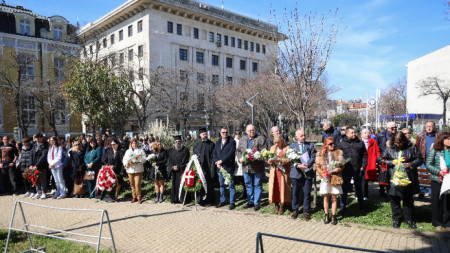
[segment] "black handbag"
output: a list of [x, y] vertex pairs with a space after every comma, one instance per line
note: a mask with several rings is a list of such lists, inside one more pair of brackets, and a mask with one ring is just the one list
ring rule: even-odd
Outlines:
[[379, 177], [378, 180], [381, 186], [382, 185], [389, 185], [390, 178], [389, 169], [388, 170], [386, 159], [384, 159], [382, 160], [381, 169], [379, 173]]

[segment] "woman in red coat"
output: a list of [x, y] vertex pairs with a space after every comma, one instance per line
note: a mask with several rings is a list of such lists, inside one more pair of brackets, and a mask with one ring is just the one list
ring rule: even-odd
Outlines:
[[367, 200], [368, 198], [368, 182], [371, 181], [377, 181], [377, 170], [376, 163], [377, 159], [380, 155], [379, 148], [377, 143], [374, 139], [370, 137], [370, 131], [367, 129], [363, 129], [362, 132], [362, 137], [361, 139], [365, 144], [367, 151], [368, 155], [368, 159], [367, 166], [365, 171], [365, 175], [363, 178], [363, 185], [364, 185], [363, 189], [364, 199]]

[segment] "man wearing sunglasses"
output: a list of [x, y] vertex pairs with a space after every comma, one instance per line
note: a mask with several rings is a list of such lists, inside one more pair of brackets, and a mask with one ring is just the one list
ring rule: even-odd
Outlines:
[[[376, 140], [380, 151], [380, 155], [382, 155], [387, 148], [387, 143], [391, 138], [391, 136], [395, 134], [397, 131], [397, 127], [395, 123], [396, 122], [388, 122], [386, 125], [386, 130], [385, 130], [376, 136], [375, 140]], [[381, 197], [387, 197], [387, 195], [385, 191], [385, 185], [380, 184], [379, 193]]]

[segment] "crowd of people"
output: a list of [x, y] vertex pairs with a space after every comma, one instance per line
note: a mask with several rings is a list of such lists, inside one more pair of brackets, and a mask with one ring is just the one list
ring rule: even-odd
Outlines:
[[[209, 139], [205, 128], [199, 128], [199, 139], [191, 151], [197, 156], [204, 178], [206, 187], [199, 190], [198, 204], [206, 207], [213, 205], [219, 208], [229, 203], [229, 209], [233, 211], [237, 200], [246, 200], [245, 208], [252, 208], [257, 212], [261, 207], [262, 186], [268, 164], [269, 170], [269, 204], [274, 205], [274, 213], [281, 215], [288, 209], [293, 210], [291, 219], [298, 219], [301, 204], [304, 220], [311, 220], [311, 191], [317, 174], [321, 178], [319, 194], [323, 195], [324, 223], [338, 224], [337, 215], [347, 212], [347, 194], [354, 189], [360, 211], [367, 212], [365, 202], [369, 196], [369, 181], [375, 181], [379, 186], [379, 196], [390, 199], [393, 227], [398, 229], [403, 219], [411, 229], [417, 228], [413, 216], [415, 193], [422, 197], [426, 193], [431, 194], [432, 212], [432, 223], [437, 229], [450, 228], [450, 194], [439, 195], [443, 177], [447, 175], [450, 164], [450, 132], [436, 133], [434, 123], [426, 122], [426, 130], [414, 139], [407, 128], [399, 132], [394, 122], [387, 123], [385, 131], [375, 135], [369, 129], [363, 129], [359, 138], [354, 128], [345, 126], [337, 130], [328, 121], [324, 125], [321, 150], [313, 143], [306, 141], [305, 130], [295, 131], [295, 140], [289, 144], [287, 136], [281, 135], [278, 127], [273, 127], [268, 138], [259, 135], [254, 125], [247, 125], [244, 136], [237, 130], [232, 138], [227, 127], [220, 128], [220, 137], [215, 143]], [[156, 204], [164, 201], [164, 186], [166, 181], [171, 181], [170, 202], [174, 204], [183, 202], [184, 190], [182, 180], [192, 152], [183, 144], [181, 136], [174, 136], [174, 147], [167, 151], [157, 137], [144, 135], [141, 139], [124, 136], [121, 140], [107, 133], [93, 137], [82, 135], [75, 139], [54, 136], [46, 140], [39, 132], [32, 139], [25, 138], [19, 143], [13, 143], [7, 135], [2, 138], [0, 172], [0, 192], [17, 195], [24, 189], [23, 196], [36, 199], [76, 197], [103, 198], [107, 193], [96, 188], [96, 179], [103, 165], [111, 166], [116, 176], [116, 188], [109, 195], [116, 201], [127, 176], [132, 192], [132, 202], [142, 203], [142, 180], [145, 172], [155, 184]], [[425, 167], [430, 172], [431, 188], [419, 187], [418, 167]], [[248, 150], [263, 152], [267, 151], [274, 155], [266, 160], [257, 159], [249, 161], [244, 158]], [[36, 182], [20, 176], [30, 168], [39, 170], [40, 174]], [[405, 171], [407, 184], [394, 183], [400, 164]], [[235, 184], [242, 184], [244, 188], [242, 196], [236, 196]], [[148, 155], [153, 154], [154, 160], [145, 159], [129, 162], [143, 154]], [[290, 159], [288, 153], [293, 150], [300, 155], [300, 159]], [[219, 199], [215, 200], [214, 187], [216, 181], [219, 185]], [[448, 170], [442, 170], [442, 160], [446, 165]], [[229, 200], [225, 197], [228, 185]], [[227, 180], [225, 174], [230, 176], [232, 180]], [[228, 173], [220, 173], [221, 169]]]

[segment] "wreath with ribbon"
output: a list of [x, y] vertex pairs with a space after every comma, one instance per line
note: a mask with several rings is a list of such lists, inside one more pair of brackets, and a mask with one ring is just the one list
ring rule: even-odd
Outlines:
[[36, 186], [35, 185], [37, 181], [40, 177], [42, 174], [42, 172], [36, 168], [37, 169], [30, 167], [23, 173], [22, 172], [22, 177], [28, 181], [32, 183], [32, 186]]
[[188, 163], [181, 179], [181, 181], [179, 189], [179, 197], [181, 200], [181, 193], [183, 188], [185, 191], [194, 192], [201, 190], [202, 188], [206, 191], [204, 192], [207, 193], [207, 185], [206, 180], [199, 161], [197, 155], [193, 155]]

